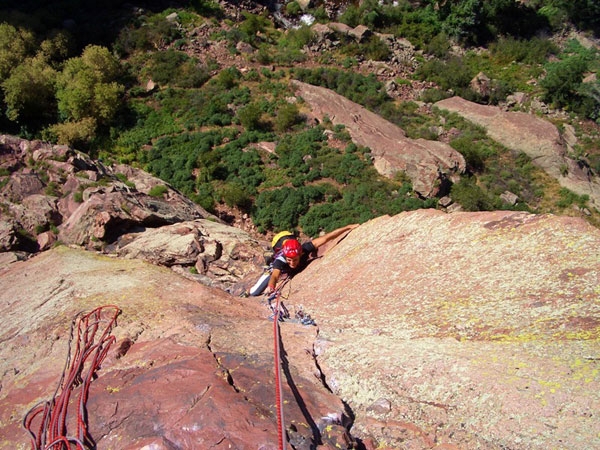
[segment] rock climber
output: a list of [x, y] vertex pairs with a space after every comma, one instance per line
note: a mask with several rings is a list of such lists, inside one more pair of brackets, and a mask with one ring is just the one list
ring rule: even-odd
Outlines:
[[280, 252], [276, 255], [270, 265], [268, 270], [249, 291], [249, 295], [253, 296], [257, 296], [263, 293], [270, 294], [275, 290], [280, 277], [282, 273], [290, 275], [299, 272], [306, 266], [309, 261], [310, 255], [316, 252], [320, 247], [359, 226], [359, 224], [352, 224], [337, 229], [324, 235], [302, 244], [292, 235], [283, 241]]

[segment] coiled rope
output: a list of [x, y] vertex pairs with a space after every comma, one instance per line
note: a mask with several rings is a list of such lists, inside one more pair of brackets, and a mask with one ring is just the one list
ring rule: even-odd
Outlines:
[[[117, 306], [107, 305], [96, 308], [88, 314], [78, 313], [72, 321], [66, 362], [58, 386], [51, 400], [39, 403], [27, 412], [22, 424], [31, 436], [31, 450], [83, 450], [96, 447], [87, 429], [87, 416], [86, 405], [89, 395], [90, 384], [116, 338], [110, 334], [121, 311]], [[67, 422], [69, 403], [74, 388], [80, 386], [77, 403], [78, 407], [76, 423], [77, 427], [75, 436], [68, 436]], [[75, 329], [78, 330], [74, 348], [72, 347]], [[33, 431], [35, 421], [39, 421], [37, 431]]]

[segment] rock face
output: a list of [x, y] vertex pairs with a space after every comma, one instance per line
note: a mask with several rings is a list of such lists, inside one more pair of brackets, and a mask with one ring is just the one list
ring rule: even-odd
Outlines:
[[327, 116], [335, 125], [343, 123], [355, 143], [370, 148], [374, 161], [374, 165], [378, 172], [392, 178], [397, 171], [404, 171], [411, 178], [414, 190], [424, 197], [432, 197], [440, 194], [440, 186], [447, 186], [446, 180], [457, 181], [460, 175], [465, 169], [465, 160], [461, 154], [444, 143], [422, 139], [408, 139], [402, 129], [363, 107], [328, 89], [311, 85], [293, 80], [298, 96], [308, 103], [313, 114], [321, 121]]
[[357, 419], [351, 432], [366, 441], [370, 435], [394, 448], [422, 449], [426, 448], [545, 449], [558, 445], [564, 449], [599, 448], [600, 362], [597, 355], [600, 348], [600, 232], [580, 219], [509, 212], [444, 214], [434, 209], [379, 218], [360, 226], [323, 257], [294, 278], [288, 297], [305, 308], [318, 322], [320, 334], [316, 345], [319, 363], [332, 390], [347, 401]]
[[[0, 188], [0, 252], [13, 253], [2, 257], [7, 261], [22, 259], [30, 254], [49, 249], [57, 242], [115, 254], [128, 258], [135, 258], [168, 267], [191, 279], [237, 294], [243, 291], [242, 279], [260, 275], [265, 244], [236, 229], [226, 225], [159, 179], [141, 170], [124, 165], [109, 167], [67, 147], [27, 141], [9, 136], [0, 136], [0, 166], [9, 172]], [[158, 194], [149, 195], [158, 187]]]
[[[125, 166], [108, 167], [84, 154], [63, 146], [52, 145], [38, 141], [28, 141], [3, 134], [0, 138], [0, 168], [8, 172], [0, 186], [0, 207], [2, 211], [0, 233], [0, 251], [23, 250], [34, 252], [43, 247], [37, 241], [38, 235], [51, 230], [63, 243], [79, 245], [92, 249], [100, 249], [126, 232], [158, 227], [188, 220], [207, 218], [219, 220], [160, 180], [143, 171]], [[43, 243], [49, 236], [42, 236]]]
[[266, 244], [262, 244], [245, 232], [233, 227], [209, 220], [201, 219], [148, 230], [143, 232], [123, 235], [115, 247], [114, 253], [125, 258], [141, 259], [157, 265], [169, 267], [190, 279], [200, 282], [205, 285], [218, 287], [235, 295], [243, 293], [245, 286], [245, 280], [260, 276], [264, 262]]
[[[456, 213], [422, 210], [363, 223], [282, 287], [283, 301], [292, 314], [301, 309], [315, 320], [318, 326], [282, 322], [284, 419], [291, 448], [471, 449], [599, 448], [600, 370], [598, 356], [600, 333], [600, 232], [580, 219], [511, 212]], [[172, 271], [139, 260], [104, 256], [60, 246], [24, 261], [15, 261], [0, 269], [0, 312], [4, 319], [0, 335], [0, 436], [0, 449], [29, 449], [28, 437], [19, 424], [31, 406], [53, 395], [64, 364], [71, 318], [78, 312], [113, 304], [123, 309], [113, 333], [116, 339], [91, 386], [87, 408], [90, 433], [99, 449], [197, 449], [220, 445], [226, 448], [275, 449], [277, 441], [273, 371], [273, 325], [267, 305], [259, 298], [239, 298], [181, 277]]]
[[454, 97], [437, 102], [434, 106], [455, 112], [468, 120], [485, 127], [489, 136], [510, 149], [526, 153], [536, 165], [558, 180], [561, 185], [580, 195], [588, 195], [593, 204], [600, 206], [600, 179], [588, 168], [567, 156], [566, 145], [558, 130], [552, 123], [527, 113], [502, 111], [499, 107], [482, 105], [465, 100], [459, 97]]
[[[14, 263], [0, 273], [0, 308], [4, 319], [0, 337], [0, 371], [2, 375], [0, 397], [0, 449], [30, 449], [29, 436], [20, 424], [27, 411], [41, 401], [49, 401], [56, 389], [66, 361], [71, 319], [79, 312], [114, 305], [123, 310], [112, 333], [116, 339], [91, 384], [87, 404], [88, 430], [98, 449], [195, 449], [215, 447], [276, 449], [278, 438], [275, 401], [273, 350], [273, 323], [267, 319], [269, 311], [266, 305], [237, 297], [183, 278], [169, 270], [137, 260], [117, 259], [59, 246], [23, 262]], [[351, 442], [344, 425], [347, 418], [344, 404], [323, 385], [312, 347], [318, 328], [287, 323], [282, 333], [285, 362], [282, 373], [285, 422], [290, 440], [298, 449], [321, 448], [349, 448]], [[74, 437], [77, 408], [75, 404], [67, 416], [69, 435]], [[73, 390], [72, 401], [79, 395], [80, 385]]]

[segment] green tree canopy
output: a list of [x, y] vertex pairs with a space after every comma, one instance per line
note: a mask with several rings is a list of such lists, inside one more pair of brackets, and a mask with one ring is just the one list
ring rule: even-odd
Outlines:
[[35, 45], [35, 39], [32, 33], [24, 29], [15, 27], [6, 23], [0, 23], [0, 82], [4, 81], [10, 74], [13, 68], [18, 66], [28, 56], [32, 56]]
[[90, 45], [84, 49], [81, 57], [72, 58], [66, 61], [63, 71], [57, 76], [57, 90], [58, 108], [64, 120], [71, 121], [77, 121], [87, 118], [93, 118], [100, 124], [110, 122], [120, 105], [120, 99], [125, 87], [117, 82], [120, 71], [119, 63], [105, 47]]
[[54, 87], [56, 72], [42, 57], [28, 58], [13, 70], [11, 74], [2, 84], [4, 92], [4, 99], [7, 107], [6, 116], [12, 121], [30, 121], [42, 123], [50, 120], [55, 116], [56, 106]]

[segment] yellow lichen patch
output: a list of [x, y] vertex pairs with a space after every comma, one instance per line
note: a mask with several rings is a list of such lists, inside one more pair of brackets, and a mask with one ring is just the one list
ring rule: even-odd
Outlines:
[[514, 335], [502, 334], [498, 334], [490, 336], [490, 340], [504, 342], [532, 342], [540, 340], [543, 337], [539, 334], [535, 333], [523, 333]]
[[558, 339], [569, 340], [596, 341], [600, 339], [600, 327], [598, 327], [588, 330], [577, 330], [561, 332], [554, 333], [553, 336]]
[[541, 380], [537, 380], [539, 384], [548, 388], [550, 393], [555, 393], [560, 387], [561, 389], [561, 384], [557, 382]]
[[573, 372], [573, 379], [579, 381], [583, 380], [586, 384], [594, 381], [599, 381], [600, 370], [598, 367], [598, 362], [594, 360], [584, 360], [577, 358], [570, 366]]

